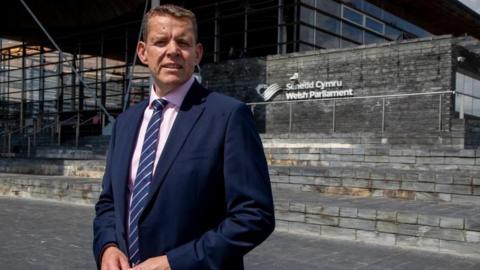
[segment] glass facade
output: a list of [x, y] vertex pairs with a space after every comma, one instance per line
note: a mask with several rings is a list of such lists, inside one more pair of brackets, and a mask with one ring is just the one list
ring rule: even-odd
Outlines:
[[[30, 45], [15, 41], [0, 39], [0, 130], [11, 126], [15, 126], [27, 119], [41, 119], [47, 123], [51, 123], [59, 114], [61, 119], [70, 117], [77, 112], [81, 112], [89, 117], [101, 112], [100, 106], [104, 107], [111, 113], [120, 113], [124, 102], [124, 91], [127, 87], [128, 82], [128, 73], [131, 66], [120, 60], [110, 59], [105, 57], [87, 54], [60, 53], [47, 47]], [[132, 75], [131, 86], [131, 100], [143, 99], [147, 92], [150, 78], [148, 70], [139, 64]]]
[[[395, 40], [431, 36], [428, 32], [398, 17], [365, 0], [302, 0], [300, 3], [300, 15], [301, 29], [298, 43], [310, 46], [300, 46], [298, 50], [338, 48], [338, 47], [347, 48], [365, 44], [378, 43]], [[315, 44], [311, 44], [312, 34], [328, 39], [325, 41], [315, 37]], [[311, 31], [303, 28], [310, 27]]]
[[[322, 49], [349, 48], [364, 44], [378, 43], [407, 38], [423, 37], [431, 35], [424, 30], [388, 12], [366, 0], [224, 0], [220, 1], [192, 1], [184, 6], [196, 12], [198, 25], [200, 42], [204, 45], [204, 56], [202, 63], [216, 63], [230, 59], [253, 57]], [[0, 120], [17, 122], [23, 125], [24, 120], [41, 115], [84, 112], [94, 113], [104, 109], [114, 114], [120, 112], [125, 105], [126, 91], [129, 85], [130, 103], [134, 103], [148, 94], [149, 78], [148, 70], [142, 66], [132, 66], [133, 50], [136, 46], [136, 25], [140, 23], [141, 17], [127, 23], [118, 25], [118, 33], [114, 34], [107, 31], [95, 31], [76, 41], [76, 33], [72, 33], [72, 43], [83, 41], [91, 48], [96, 48], [89, 54], [82, 53], [82, 44], [72, 44], [64, 55], [50, 48], [0, 39]], [[115, 55], [117, 60], [113, 60], [104, 55], [103, 49], [114, 43], [116, 48], [123, 47], [118, 51], [124, 51], [124, 56]], [[472, 106], [466, 105], [467, 110], [475, 105], [472, 100]], [[72, 65], [77, 72], [73, 72]]]
[[465, 114], [473, 116], [480, 117], [480, 80], [476, 79], [464, 74], [456, 72], [456, 91], [457, 93], [455, 101], [455, 108], [456, 112], [462, 112]]
[[203, 5], [194, 3], [187, 7], [191, 9], [198, 15], [199, 35], [205, 49], [205, 57], [203, 62], [217, 62], [229, 59], [287, 53], [310, 50], [352, 47], [364, 44], [378, 43], [395, 40], [429, 36], [428, 32], [400, 18], [365, 0], [264, 0], [258, 1], [236, 0], [212, 1]]

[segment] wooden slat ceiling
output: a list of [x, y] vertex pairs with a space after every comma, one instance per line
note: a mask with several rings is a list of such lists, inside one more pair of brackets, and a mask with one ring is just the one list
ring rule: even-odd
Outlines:
[[[35, 0], [24, 0], [49, 32], [65, 51], [75, 50], [76, 45], [82, 42], [84, 52], [95, 54], [99, 53], [98, 41], [103, 31], [105, 35], [118, 36], [125, 36], [125, 28], [131, 28], [130, 39], [136, 41], [139, 24], [146, 0], [45, 0], [41, 1]], [[20, 41], [24, 40], [31, 44], [43, 44], [51, 47], [51, 44], [19, 0], [7, 0], [0, 3], [0, 36]], [[113, 44], [106, 43], [105, 51], [108, 56], [121, 59], [125, 53], [123, 43], [118, 41]]]
[[[125, 28], [130, 28], [129, 44], [132, 51], [135, 44], [140, 20], [146, 0], [25, 0], [40, 20], [60, 44], [64, 44], [65, 50], [69, 50], [68, 44], [84, 42], [83, 51], [98, 54], [98, 44], [88, 46], [88, 41], [92, 39], [92, 32], [103, 32], [107, 34], [120, 36], [125, 35]], [[422, 27], [434, 35], [451, 34], [456, 36], [468, 34], [480, 40], [480, 15], [469, 9], [457, 0], [369, 0], [374, 4], [378, 5], [394, 14]], [[32, 44], [49, 44], [49, 42], [22, 5], [19, 0], [5, 0], [0, 5], [0, 36], [17, 40], [25, 40]], [[117, 42], [105, 43], [105, 49], [110, 57], [122, 59], [125, 53], [124, 46]], [[181, 4], [185, 4], [190, 7], [215, 1], [185, 1], [161, 1]], [[197, 14], [200, 21], [203, 14]]]
[[457, 36], [467, 34], [480, 39], [480, 15], [457, 0], [377, 0], [372, 0], [371, 2], [380, 6], [386, 10], [419, 26], [431, 33], [437, 35], [450, 34]]

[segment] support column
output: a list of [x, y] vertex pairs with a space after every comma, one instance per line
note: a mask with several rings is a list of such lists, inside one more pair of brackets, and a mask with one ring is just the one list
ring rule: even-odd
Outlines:
[[[75, 72], [72, 72], [71, 75], [70, 97], [70, 109], [72, 112], [76, 111], [76, 93], [77, 77]], [[78, 56], [75, 52], [72, 56], [72, 67], [73, 69], [77, 69], [77, 60]]]
[[5, 84], [4, 86], [5, 80], [5, 75], [6, 71], [5, 66], [5, 58], [3, 52], [3, 40], [4, 39], [0, 38], [0, 115], [5, 116], [4, 112], [5, 106], [6, 108], [5, 99]]
[[94, 109], [96, 110], [98, 106], [99, 108], [98, 102], [99, 84], [99, 58], [97, 55], [95, 58], [95, 85], [94, 102]]
[[63, 53], [59, 52], [58, 58], [57, 71], [57, 89], [56, 93], [57, 99], [57, 114], [60, 114], [63, 110], [63, 105], [64, 89], [63, 70]]
[[245, 57], [247, 53], [248, 39], [248, 17], [249, 5], [249, 1], [247, 0], [245, 1], [244, 14], [244, 39], [243, 50], [243, 54]]
[[6, 115], [9, 120], [10, 118], [9, 116], [10, 112], [10, 107], [11, 103], [10, 96], [10, 82], [11, 76], [10, 72], [11, 56], [11, 52], [9, 48], [7, 58], [7, 71], [8, 69], [7, 76], [6, 94], [6, 98], [8, 103], [6, 110]]
[[27, 76], [26, 71], [26, 43], [22, 41], [22, 72], [21, 93], [20, 108], [19, 123], [19, 127], [22, 128], [24, 127], [25, 119], [25, 111], [26, 87], [26, 80]]
[[[125, 68], [124, 75], [123, 88], [126, 91], [122, 91], [121, 102], [121, 107], [125, 109], [125, 103], [129, 102], [130, 101], [125, 99], [128, 99], [129, 95], [128, 90], [129, 92], [129, 80], [130, 76], [129, 73], [130, 69], [128, 55], [128, 40], [129, 42], [128, 35], [128, 29], [126, 29], [125, 32], [125, 51], [124, 56]], [[134, 64], [133, 62], [132, 65]]]
[[214, 26], [214, 57], [213, 61], [214, 63], [218, 63], [220, 59], [219, 58], [220, 54], [219, 49], [220, 51], [219, 32], [219, 12], [218, 3], [216, 3], [215, 6]]
[[100, 66], [101, 72], [101, 105], [105, 106], [106, 102], [106, 96], [107, 92], [106, 85], [106, 59], [104, 53], [104, 36], [102, 33], [101, 44], [101, 68]]
[[282, 54], [286, 53], [286, 44], [284, 44], [286, 41], [286, 28], [284, 18], [284, 0], [278, 0], [277, 30], [277, 52], [278, 54]]
[[84, 57], [81, 52], [81, 48], [79, 44], [79, 55], [78, 53], [79, 61], [79, 74], [78, 83], [79, 87], [78, 98], [78, 109], [79, 111], [83, 111], [84, 109], [84, 89], [85, 87], [82, 81], [86, 83], [84, 73]]
[[40, 48], [40, 58], [39, 77], [39, 98], [38, 96], [39, 102], [39, 115], [43, 114], [44, 110], [45, 94], [45, 62], [46, 64], [44, 52], [45, 54], [44, 48], [42, 45]]
[[300, 48], [299, 39], [300, 16], [299, 13], [300, 8], [299, 7], [300, 4], [298, 0], [295, 0], [294, 3], [294, 19], [293, 38], [293, 52], [298, 52]]

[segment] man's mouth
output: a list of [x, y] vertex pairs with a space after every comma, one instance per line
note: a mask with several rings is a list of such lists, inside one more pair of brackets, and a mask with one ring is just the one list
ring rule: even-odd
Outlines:
[[164, 64], [163, 63], [162, 68], [175, 69], [181, 69], [182, 67], [181, 65], [174, 63], [170, 63], [168, 64]]

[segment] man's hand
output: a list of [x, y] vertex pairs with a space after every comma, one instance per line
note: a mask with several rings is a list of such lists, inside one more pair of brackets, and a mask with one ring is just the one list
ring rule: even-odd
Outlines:
[[107, 248], [106, 248], [104, 252], [103, 252], [101, 264], [101, 270], [126, 270], [130, 269], [129, 267], [128, 258], [124, 255], [122, 251], [115, 246], [111, 246]]
[[171, 269], [166, 255], [162, 255], [164, 256], [154, 257], [149, 259], [139, 264], [130, 270], [169, 270]]

